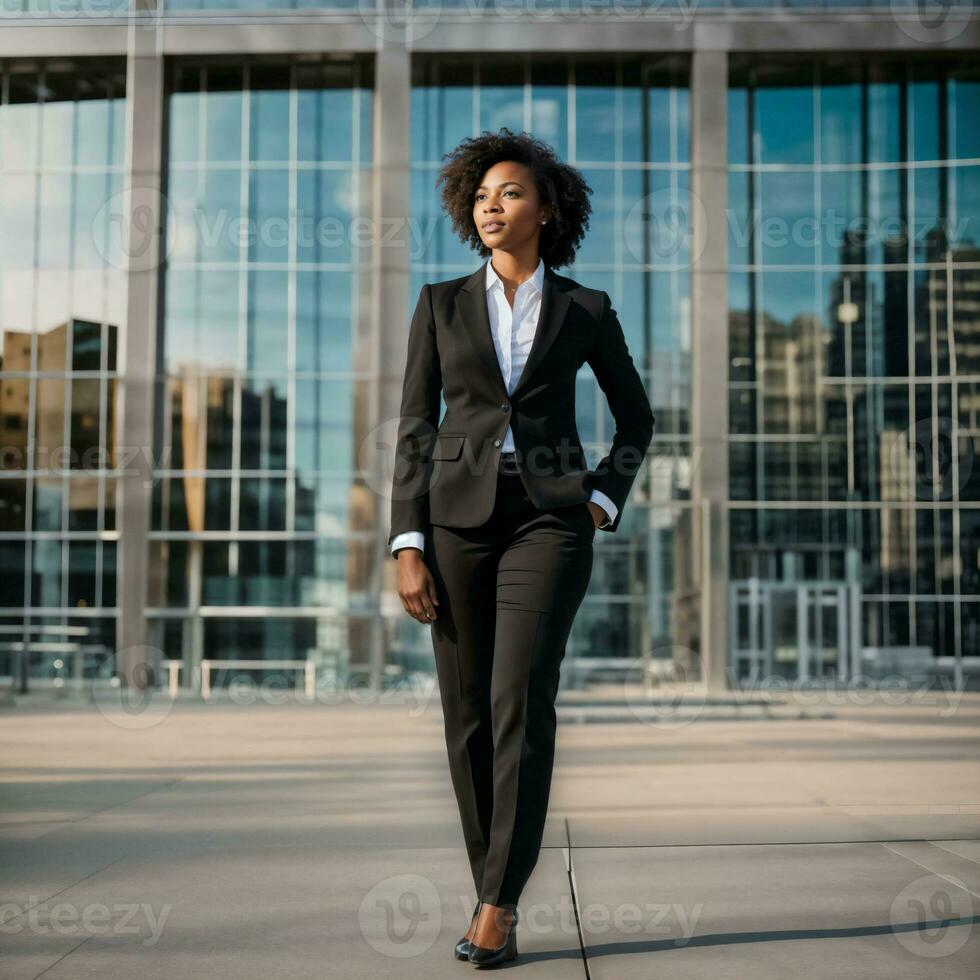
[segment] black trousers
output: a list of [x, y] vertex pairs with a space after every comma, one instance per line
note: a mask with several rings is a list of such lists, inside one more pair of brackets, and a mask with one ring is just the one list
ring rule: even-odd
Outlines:
[[543, 837], [554, 759], [559, 671], [572, 623], [586, 592], [592, 572], [595, 525], [586, 502], [542, 511], [529, 500], [518, 473], [505, 473], [502, 460], [494, 510], [486, 524], [473, 528], [432, 526], [428, 562], [438, 593], [437, 617], [431, 627], [443, 711], [449, 766], [477, 896], [492, 905], [516, 904], [535, 865]]

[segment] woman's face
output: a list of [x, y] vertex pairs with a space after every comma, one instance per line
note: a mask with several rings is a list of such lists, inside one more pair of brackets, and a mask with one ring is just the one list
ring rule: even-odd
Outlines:
[[500, 161], [487, 170], [474, 194], [473, 219], [483, 243], [489, 248], [515, 252], [532, 242], [536, 245], [544, 221], [549, 217], [548, 208], [542, 205], [531, 171], [527, 166], [516, 162]]

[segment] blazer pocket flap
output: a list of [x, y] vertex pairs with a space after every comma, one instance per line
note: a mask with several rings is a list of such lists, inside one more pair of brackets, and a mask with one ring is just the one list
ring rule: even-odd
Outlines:
[[432, 457], [435, 460], [455, 460], [461, 455], [466, 433], [460, 434], [438, 434], [433, 448]]

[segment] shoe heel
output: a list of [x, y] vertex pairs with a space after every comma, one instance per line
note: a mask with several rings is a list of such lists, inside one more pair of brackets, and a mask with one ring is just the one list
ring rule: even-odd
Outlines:
[[516, 940], [516, 933], [513, 928], [512, 928], [508, 935], [507, 940], [505, 958], [508, 961], [516, 959], [518, 955]]

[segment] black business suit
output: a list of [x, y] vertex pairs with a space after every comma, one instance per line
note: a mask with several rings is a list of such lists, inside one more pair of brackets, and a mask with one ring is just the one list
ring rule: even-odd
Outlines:
[[[556, 724], [554, 704], [567, 637], [591, 576], [595, 524], [585, 502], [596, 489], [616, 504], [615, 518], [602, 529], [614, 532], [653, 433], [654, 415], [608, 296], [545, 268], [537, 326], [521, 377], [509, 392], [495, 352], [484, 287], [487, 262], [470, 275], [422, 287], [410, 331], [393, 478], [389, 545], [402, 532], [421, 530], [425, 538], [424, 554], [440, 600], [432, 630], [450, 766], [478, 897], [494, 905], [516, 903], [538, 857], [549, 796]], [[587, 467], [574, 420], [575, 376], [588, 361], [607, 398], [617, 426], [610, 451], [593, 471]], [[520, 462], [519, 475], [500, 473], [497, 460], [509, 425]], [[447, 414], [438, 425], [441, 391], [446, 399]]]

